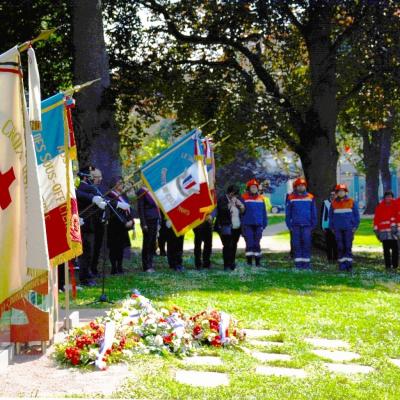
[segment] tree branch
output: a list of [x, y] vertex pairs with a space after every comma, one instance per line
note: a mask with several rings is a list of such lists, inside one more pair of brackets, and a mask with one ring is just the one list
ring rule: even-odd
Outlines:
[[375, 72], [370, 72], [370, 73], [364, 76], [358, 80], [348, 92], [339, 97], [337, 100], [338, 109], [339, 111], [345, 106], [346, 102], [362, 89], [365, 84], [373, 78], [376, 74]]
[[354, 18], [353, 23], [346, 28], [341, 34], [339, 34], [334, 42], [331, 47], [331, 51], [332, 53], [337, 51], [337, 50], [345, 40], [350, 38], [360, 30], [362, 18], [363, 10], [363, 6], [364, 2], [360, 1], [357, 7]]
[[264, 67], [260, 58], [244, 45], [225, 36], [220, 36], [214, 33], [210, 33], [206, 36], [192, 35], [183, 34], [178, 28], [176, 24], [166, 8], [154, 0], [144, 0], [143, 4], [163, 16], [166, 22], [168, 31], [173, 36], [179, 41], [186, 43], [201, 44], [205, 45], [212, 44], [219, 44], [228, 46], [242, 53], [249, 61], [252, 65], [255, 72], [258, 77], [264, 85], [268, 93], [271, 94], [278, 106], [286, 109], [289, 114], [291, 123], [296, 131], [300, 132], [304, 124], [300, 114], [295, 109], [290, 102], [280, 91], [274, 80]]
[[289, 19], [293, 24], [300, 32], [303, 36], [304, 38], [306, 35], [306, 31], [305, 26], [301, 23], [300, 22], [293, 13], [293, 12], [289, 6], [285, 1], [284, 1], [280, 3], [280, 4], [284, 13]]

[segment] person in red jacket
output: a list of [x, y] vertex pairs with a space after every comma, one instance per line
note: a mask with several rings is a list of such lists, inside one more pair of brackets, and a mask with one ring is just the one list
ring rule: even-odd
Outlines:
[[399, 256], [398, 237], [397, 238], [398, 230], [397, 223], [398, 215], [397, 217], [398, 208], [392, 191], [385, 192], [383, 200], [378, 205], [375, 210], [374, 223], [374, 231], [378, 239], [382, 242], [384, 255], [385, 265], [387, 270], [393, 269], [397, 269]]

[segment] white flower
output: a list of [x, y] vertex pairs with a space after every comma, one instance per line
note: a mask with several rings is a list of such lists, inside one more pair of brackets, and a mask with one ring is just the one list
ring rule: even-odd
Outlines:
[[156, 346], [161, 347], [163, 344], [164, 343], [163, 340], [162, 336], [158, 335], [157, 335], [154, 340], [155, 347]]

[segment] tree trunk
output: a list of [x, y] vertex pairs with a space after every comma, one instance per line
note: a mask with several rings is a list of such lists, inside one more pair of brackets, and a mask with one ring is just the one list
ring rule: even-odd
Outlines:
[[380, 138], [381, 141], [380, 146], [381, 146], [380, 153], [379, 167], [381, 179], [384, 191], [392, 190], [391, 177], [390, 166], [389, 162], [391, 153], [391, 148], [393, 133], [393, 126], [389, 126], [382, 130]]
[[[335, 135], [337, 122], [337, 97], [336, 65], [335, 54], [331, 50], [331, 17], [332, 8], [323, 6], [315, 6], [310, 18], [310, 22], [307, 27], [306, 42], [310, 60], [311, 90], [311, 102], [308, 110], [305, 115], [304, 127], [300, 133], [300, 146], [298, 150], [305, 176], [309, 184], [309, 191], [316, 196], [318, 215], [323, 200], [327, 198], [330, 192], [336, 183], [338, 154]], [[318, 247], [324, 247], [325, 243], [319, 223], [314, 236], [314, 245]]]
[[365, 169], [366, 179], [366, 206], [364, 214], [374, 214], [376, 206], [379, 202], [379, 168], [381, 140], [380, 139], [381, 132], [380, 130], [368, 132], [364, 130], [360, 133], [363, 139], [363, 161]]
[[114, 118], [113, 106], [108, 91], [110, 84], [109, 63], [105, 45], [102, 14], [101, 0], [73, 0], [72, 5], [74, 57], [74, 84], [80, 84], [101, 77], [101, 81], [83, 90], [77, 94], [76, 122], [77, 140], [80, 166], [91, 164], [102, 170], [104, 182], [108, 183], [111, 177], [122, 173], [119, 156], [119, 137]]

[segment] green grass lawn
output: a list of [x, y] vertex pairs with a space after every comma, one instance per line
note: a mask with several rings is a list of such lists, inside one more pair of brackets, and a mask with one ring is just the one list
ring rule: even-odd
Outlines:
[[[130, 274], [106, 279], [106, 292], [113, 301], [128, 296], [131, 289], [135, 288], [158, 304], [181, 306], [191, 314], [208, 307], [224, 310], [239, 319], [243, 327], [275, 329], [281, 333], [275, 339], [284, 342], [284, 348], [275, 348], [274, 352], [283, 352], [292, 356], [292, 361], [264, 364], [305, 368], [309, 376], [305, 379], [258, 376], [254, 368], [262, 363], [239, 349], [205, 349], [204, 354], [221, 356], [224, 366], [210, 367], [187, 367], [176, 357], [140, 356], [130, 366], [133, 378], [114, 395], [138, 399], [261, 399], [328, 399], [400, 399], [400, 369], [389, 363], [388, 357], [400, 357], [400, 276], [384, 273], [380, 254], [360, 255], [356, 258], [355, 271], [352, 275], [336, 272], [336, 266], [327, 265], [323, 259], [315, 259], [315, 271], [296, 271], [291, 268], [291, 263], [284, 254], [267, 255], [270, 268], [249, 269], [245, 265], [243, 255], [238, 259], [239, 268], [233, 272], [222, 271], [220, 254], [213, 254], [213, 270], [198, 272], [192, 269], [193, 259], [189, 256], [185, 256], [186, 273], [180, 274], [170, 271], [161, 257], [156, 259], [158, 273], [150, 275], [140, 272], [136, 258], [129, 260]], [[340, 338], [350, 343], [352, 351], [358, 352], [362, 357], [357, 363], [374, 367], [376, 372], [361, 376], [346, 376], [329, 374], [322, 366], [324, 361], [311, 353], [311, 346], [304, 342], [305, 337]], [[178, 383], [172, 378], [176, 368], [227, 372], [230, 378], [229, 386], [212, 389], [196, 388]], [[95, 287], [79, 292], [79, 298], [76, 304], [81, 306], [99, 296], [101, 288]], [[248, 348], [257, 348], [246, 344]]]

